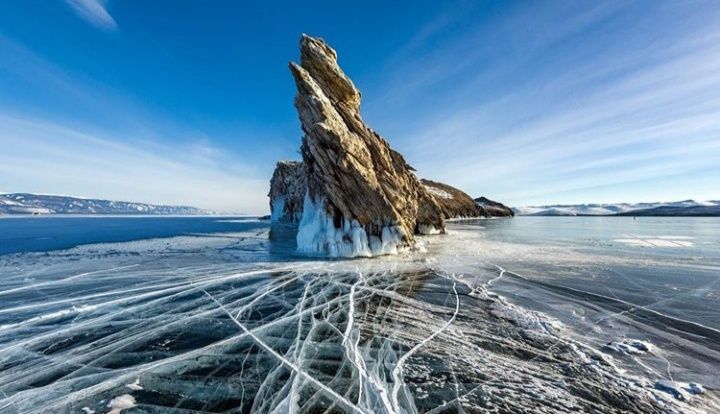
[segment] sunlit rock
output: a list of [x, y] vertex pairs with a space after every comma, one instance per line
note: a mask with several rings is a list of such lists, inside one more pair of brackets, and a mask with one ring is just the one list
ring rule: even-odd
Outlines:
[[487, 212], [473, 200], [470, 196], [458, 189], [449, 185], [425, 179], [423, 179], [422, 183], [440, 207], [445, 219], [487, 217]]
[[413, 247], [415, 242], [414, 235], [426, 229], [444, 233], [442, 213], [434, 198], [429, 195], [401, 154], [393, 150], [383, 138], [367, 126], [360, 115], [360, 93], [338, 65], [336, 52], [322, 40], [303, 35], [300, 42], [301, 64], [291, 63], [290, 68], [297, 86], [295, 103], [304, 133], [301, 150], [307, 174], [307, 193], [304, 208], [297, 239], [299, 251], [337, 256], [362, 256], [391, 253]]
[[419, 180], [401, 154], [391, 148], [386, 140], [367, 126], [360, 114], [361, 94], [338, 65], [336, 52], [322, 40], [303, 35], [300, 42], [300, 64], [289, 63], [297, 88], [295, 102], [304, 134], [301, 147], [302, 161], [283, 161], [278, 164], [271, 180], [270, 199], [271, 217], [274, 222], [299, 223], [297, 238], [298, 250], [303, 253], [340, 257], [371, 256], [397, 253], [414, 247], [416, 236], [445, 233], [444, 219], [501, 216], [512, 216], [512, 211], [503, 205], [483, 198], [478, 202], [456, 188], [429, 180]]

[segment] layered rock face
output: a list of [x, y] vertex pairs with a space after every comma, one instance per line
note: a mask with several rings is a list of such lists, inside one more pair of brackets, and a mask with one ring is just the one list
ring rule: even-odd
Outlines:
[[295, 103], [304, 133], [301, 150], [307, 176], [307, 186], [297, 238], [299, 251], [307, 253], [326, 254], [332, 256], [367, 256], [392, 253], [414, 246], [414, 234], [444, 232], [442, 209], [416, 177], [402, 156], [391, 148], [385, 140], [366, 125], [360, 115], [360, 93], [338, 65], [336, 52], [321, 40], [303, 35], [300, 43], [301, 55], [300, 65], [291, 62], [290, 67], [297, 86]]
[[480, 207], [484, 209], [488, 217], [513, 217], [514, 213], [512, 209], [508, 207], [501, 203], [488, 199], [485, 196], [474, 199], [474, 200]]
[[[271, 210], [271, 220], [281, 222], [296, 223], [300, 221], [303, 211], [304, 196], [307, 190], [304, 163], [297, 161], [280, 161], [277, 165], [271, 181], [271, 189], [269, 194]], [[511, 217], [515, 214], [510, 208], [502, 204], [483, 197], [473, 199], [466, 193], [456, 188], [446, 184], [426, 179], [420, 179], [427, 192], [440, 209], [443, 219], [491, 217]], [[437, 228], [424, 228], [417, 232], [424, 234], [440, 233]], [[422, 202], [418, 208], [422, 208]]]
[[444, 219], [461, 218], [487, 217], [487, 212], [472, 199], [469, 195], [454, 187], [441, 183], [425, 179], [421, 179], [421, 183], [425, 186], [427, 191], [432, 195], [441, 209]]
[[514, 216], [514, 212], [508, 207], [498, 202], [493, 201], [483, 197], [474, 199], [464, 192], [456, 188], [449, 185], [425, 179], [420, 180], [428, 191], [435, 198], [443, 213], [444, 219], [461, 218], [494, 217], [510, 217]]
[[280, 161], [277, 164], [271, 180], [270, 190], [268, 195], [270, 198], [271, 220], [292, 223], [299, 222], [302, 216], [304, 197], [307, 191], [307, 184], [306, 175], [303, 163], [298, 161]]

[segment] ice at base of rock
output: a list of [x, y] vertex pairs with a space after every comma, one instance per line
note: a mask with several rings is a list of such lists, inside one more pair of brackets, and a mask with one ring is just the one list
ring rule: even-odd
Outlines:
[[355, 220], [342, 219], [342, 228], [335, 227], [333, 218], [328, 215], [325, 208], [325, 200], [313, 201], [309, 194], [305, 194], [303, 206], [303, 213], [296, 238], [299, 253], [315, 255], [326, 255], [332, 257], [367, 257], [400, 253], [408, 249], [403, 239], [401, 230], [395, 226], [387, 226], [383, 228], [380, 237], [373, 235], [368, 236], [364, 228]]
[[285, 197], [277, 197], [272, 199], [271, 204], [272, 202], [271, 215], [271, 221], [275, 222], [281, 220], [284, 214], [285, 206]]

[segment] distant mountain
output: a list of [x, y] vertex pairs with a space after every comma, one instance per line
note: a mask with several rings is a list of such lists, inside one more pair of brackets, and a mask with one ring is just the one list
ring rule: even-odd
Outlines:
[[532, 206], [513, 208], [517, 215], [534, 216], [720, 216], [720, 200], [703, 201], [685, 200], [676, 202], [634, 203], [600, 204], [558, 205]]
[[720, 201], [715, 201], [716, 205], [704, 205], [688, 206], [684, 207], [680, 206], [661, 206], [640, 210], [625, 212], [617, 214], [623, 216], [629, 215], [638, 216], [720, 216]]
[[0, 194], [0, 215], [33, 214], [87, 214], [120, 215], [196, 215], [215, 214], [211, 211], [187, 206], [173, 206], [93, 199], [88, 199], [66, 196], [33, 194], [25, 193], [13, 193], [9, 194]]

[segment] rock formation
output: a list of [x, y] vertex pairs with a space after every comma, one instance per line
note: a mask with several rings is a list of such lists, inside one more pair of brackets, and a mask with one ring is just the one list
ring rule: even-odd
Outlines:
[[449, 185], [425, 179], [420, 180], [428, 191], [435, 199], [442, 210], [444, 219], [463, 218], [494, 217], [512, 217], [514, 214], [510, 208], [500, 203], [488, 199], [484, 197], [473, 199], [466, 193], [456, 188]]
[[[304, 167], [302, 162], [296, 161], [282, 161], [278, 163], [271, 182], [270, 198], [271, 216], [272, 221], [295, 223], [299, 222], [302, 216], [304, 196], [307, 190]], [[443, 219], [493, 217], [513, 217], [513, 211], [502, 204], [483, 197], [474, 200], [466, 193], [456, 188], [446, 184], [426, 179], [420, 179], [421, 183], [440, 209]], [[427, 229], [424, 234], [438, 233], [437, 230]]]
[[486, 216], [489, 212], [460, 190], [440, 183], [418, 179], [401, 154], [391, 148], [387, 141], [366, 125], [360, 114], [361, 94], [338, 65], [336, 52], [322, 40], [303, 35], [300, 42], [300, 64], [289, 63], [297, 88], [295, 102], [304, 135], [301, 147], [303, 161], [279, 161], [273, 176], [269, 195], [273, 221], [298, 222], [297, 244], [299, 252], [333, 256], [369, 256], [394, 253], [413, 247], [416, 234], [431, 234], [444, 233], [444, 218]]
[[444, 219], [459, 218], [487, 217], [486, 211], [475, 202], [470, 196], [458, 189], [449, 185], [425, 179], [420, 180], [425, 188], [434, 198], [441, 209]]
[[338, 65], [336, 52], [322, 40], [303, 35], [300, 43], [301, 55], [300, 64], [289, 63], [297, 88], [295, 103], [304, 133], [301, 150], [307, 174], [307, 190], [297, 238], [299, 251], [337, 256], [366, 256], [391, 253], [413, 246], [415, 233], [444, 232], [442, 212], [433, 198], [426, 191], [402, 156], [391, 148], [385, 140], [366, 125], [360, 115], [360, 93]]
[[514, 213], [512, 209], [508, 207], [501, 203], [488, 199], [485, 196], [474, 199], [474, 200], [480, 207], [484, 209], [488, 217], [513, 217]]
[[299, 222], [302, 215], [304, 198], [307, 188], [307, 183], [305, 171], [303, 163], [298, 161], [280, 161], [277, 164], [271, 180], [270, 190], [268, 195], [270, 198], [271, 220], [294, 223]]

